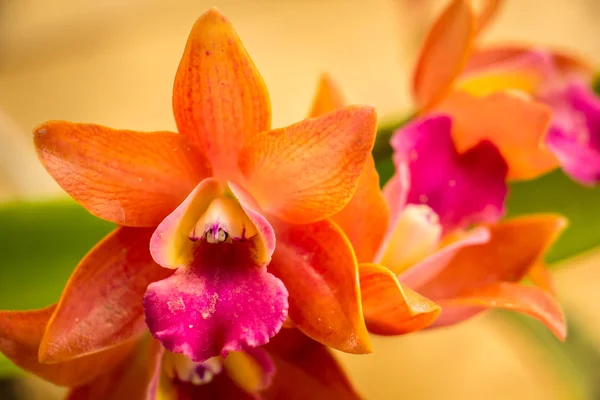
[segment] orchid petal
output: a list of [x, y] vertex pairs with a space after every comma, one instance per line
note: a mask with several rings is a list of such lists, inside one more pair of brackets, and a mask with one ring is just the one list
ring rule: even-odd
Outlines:
[[212, 174], [210, 166], [183, 136], [169, 132], [154, 132], [146, 133], [123, 130], [115, 130], [94, 124], [81, 124], [59, 121], [51, 121], [35, 128], [34, 141], [38, 155], [45, 168], [64, 190], [94, 215], [120, 225], [140, 227], [154, 227], [183, 200], [199, 181]]
[[[500, 63], [510, 62], [510, 61], [536, 49], [526, 45], [512, 45], [482, 46], [473, 50], [465, 68], [468, 73], [488, 68]], [[553, 49], [542, 49], [551, 55], [554, 63], [561, 75], [566, 76], [577, 76], [588, 81], [595, 75], [595, 68], [591, 63], [584, 59], [580, 58], [573, 54], [561, 52]]]
[[158, 225], [150, 241], [150, 251], [152, 256], [157, 263], [166, 268], [175, 269], [182, 266], [188, 265], [193, 256], [194, 243], [189, 238], [190, 234], [201, 217], [215, 198], [222, 194], [223, 190], [219, 181], [213, 178], [208, 178], [199, 183], [196, 187], [180, 205]]
[[440, 307], [430, 300], [398, 282], [395, 275], [387, 268], [374, 264], [359, 264], [362, 303], [367, 326], [370, 332], [382, 335], [399, 335], [423, 329], [432, 323], [440, 313]]
[[311, 117], [317, 117], [343, 107], [346, 103], [342, 95], [340, 90], [328, 74], [322, 74], [320, 79], [318, 88], [309, 115]]
[[228, 238], [235, 241], [242, 241], [249, 240], [255, 244], [255, 258], [260, 263], [267, 263], [273, 251], [275, 243], [275, 237], [272, 229], [264, 217], [252, 208], [251, 199], [240, 187], [232, 185], [236, 192], [233, 197], [227, 193], [219, 181], [213, 178], [207, 178], [198, 185], [179, 207], [163, 220], [156, 230], [150, 242], [150, 251], [155, 261], [164, 267], [173, 269], [188, 265], [194, 257], [194, 251], [198, 239], [203, 235], [203, 231], [196, 232], [198, 224], [202, 225], [199, 229], [207, 229], [206, 224], [212, 225], [216, 224], [227, 232]]
[[390, 221], [388, 228], [388, 234], [395, 228], [396, 221], [406, 204], [407, 198], [410, 191], [410, 173], [406, 164], [396, 165], [396, 172], [385, 185], [382, 191], [384, 197], [389, 207]]
[[534, 285], [544, 290], [553, 295], [557, 294], [556, 293], [552, 280], [552, 277], [548, 268], [544, 262], [538, 262], [529, 269], [527, 276], [531, 281]]
[[535, 287], [506, 282], [497, 282], [471, 289], [451, 299], [440, 301], [443, 311], [439, 319], [435, 323], [436, 327], [457, 323], [466, 316], [471, 316], [474, 311], [490, 308], [499, 308], [521, 312], [539, 320], [547, 326], [560, 340], [564, 341], [566, 337], [566, 323], [564, 314], [557, 300], [545, 290]]
[[244, 351], [230, 353], [224, 360], [224, 366], [229, 376], [236, 384], [247, 392], [252, 393], [264, 390], [270, 385], [274, 376], [276, 369], [273, 361], [267, 352], [262, 348], [249, 348]]
[[139, 337], [146, 329], [141, 301], [148, 285], [152, 282], [166, 278], [171, 272], [162, 268], [153, 261], [147, 248], [153, 229], [119, 227], [94, 247], [79, 264], [67, 283], [60, 300], [48, 323], [39, 349], [40, 361], [47, 363], [61, 362], [105, 349], [132, 338]]
[[326, 345], [348, 353], [370, 353], [370, 343], [361, 308], [357, 263], [350, 244], [338, 226], [328, 220], [306, 225], [294, 225], [279, 221], [272, 220], [278, 241], [269, 269], [273, 274], [283, 281], [290, 294], [290, 307], [289, 314], [296, 327], [308, 336]]
[[502, 6], [505, 0], [484, 0], [480, 10], [478, 10], [477, 15], [477, 32], [478, 34], [486, 28], [489, 24], [495, 17]]
[[430, 280], [435, 278], [439, 272], [447, 267], [457, 252], [463, 248], [488, 242], [490, 238], [490, 233], [487, 228], [480, 226], [468, 231], [452, 236], [452, 240], [444, 239], [441, 248], [435, 252], [404, 271], [398, 277], [399, 281], [409, 287], [417, 289]]
[[442, 227], [439, 222], [437, 215], [427, 205], [419, 205], [409, 204], [402, 211], [397, 219], [393, 228], [389, 234], [387, 240], [383, 245], [381, 254], [376, 258], [377, 262], [385, 266], [395, 274], [399, 274], [426, 257], [433, 253], [438, 248], [442, 234]]
[[416, 288], [419, 292], [437, 302], [443, 299], [451, 299], [465, 291], [484, 285], [502, 281], [517, 282], [524, 278], [531, 267], [540, 261], [546, 251], [566, 226], [566, 220], [561, 216], [550, 214], [540, 214], [515, 218], [490, 227], [491, 239], [486, 243], [462, 248], [453, 258], [446, 268], [439, 272], [436, 277], [420, 287]]
[[265, 347], [275, 362], [276, 370], [273, 381], [267, 390], [261, 393], [261, 398], [265, 400], [277, 400], [281, 399], [292, 400], [328, 400], [332, 399], [341, 400], [357, 400], [361, 399], [352, 386], [350, 381], [330, 351], [324, 346], [310, 339], [295, 329], [284, 329]]
[[395, 151], [394, 158], [397, 165], [406, 165], [410, 173], [410, 189], [407, 199], [407, 203], [428, 205], [437, 215], [445, 231], [466, 227], [473, 223], [497, 221], [504, 213], [504, 201], [507, 191], [505, 182], [506, 172], [506, 164], [496, 148], [488, 142], [481, 142], [461, 154], [457, 153], [451, 135], [453, 122], [448, 116], [438, 115], [416, 121], [398, 130], [390, 142]]
[[357, 187], [359, 179], [374, 143], [376, 128], [376, 114], [372, 107], [364, 106], [349, 106], [317, 118], [311, 118], [285, 128], [264, 132], [255, 136], [251, 142], [247, 143], [240, 156], [240, 168], [247, 182], [244, 186], [255, 198], [263, 210], [291, 223], [309, 223], [324, 219], [338, 212], [349, 202]]
[[[379, 186], [379, 176], [372, 156], [368, 158], [360, 177], [356, 191], [348, 204], [340, 212], [330, 217], [345, 233], [352, 244], [358, 261], [371, 261], [375, 255], [387, 228], [389, 213], [388, 208]], [[320, 78], [319, 87], [310, 113], [310, 117], [317, 117], [344, 106], [345, 102], [340, 90], [328, 75], [324, 74]]]
[[170, 351], [183, 354], [194, 361], [201, 362], [211, 357], [265, 344], [278, 332], [287, 316], [287, 290], [281, 281], [266, 271], [265, 266], [257, 265], [252, 255], [254, 251], [250, 242], [219, 243], [221, 244], [201, 243], [196, 248], [192, 264], [186, 268], [179, 268], [170, 278], [150, 284], [144, 299], [147, 324], [152, 334]]
[[157, 399], [158, 382], [161, 372], [161, 362], [164, 350], [160, 343], [150, 338], [146, 338], [130, 356], [117, 367], [112, 369], [105, 374], [84, 386], [73, 388], [69, 393], [66, 400], [153, 400]]
[[232, 182], [228, 182], [229, 188], [239, 203], [241, 207], [249, 219], [256, 228], [261, 239], [259, 243], [260, 247], [259, 252], [256, 257], [257, 260], [267, 263], [269, 262], [275, 249], [276, 239], [273, 229], [267, 219], [260, 213], [260, 207], [252, 196], [240, 186]]
[[256, 134], [269, 129], [271, 121], [271, 111], [269, 95], [263, 80], [229, 20], [216, 9], [212, 8], [201, 16], [196, 22], [189, 36], [175, 79], [173, 97], [173, 109], [179, 131], [202, 149], [211, 161], [217, 176], [235, 177], [239, 149]]
[[600, 182], [600, 98], [589, 88], [583, 83], [576, 81], [569, 81], [564, 89], [544, 94], [541, 99], [551, 106], [554, 112], [552, 124], [547, 137], [548, 146], [558, 159], [564, 171], [574, 179], [583, 184], [590, 185]]
[[388, 227], [389, 213], [389, 208], [379, 186], [379, 177], [372, 157], [369, 157], [360, 178], [356, 192], [348, 204], [339, 212], [331, 217], [332, 221], [336, 223], [344, 232], [353, 246], [358, 262], [365, 262], [372, 261], [384, 239]]
[[413, 96], [418, 107], [423, 110], [441, 99], [451, 88], [454, 79], [458, 76], [469, 57], [475, 34], [476, 24], [474, 11], [466, 0], [453, 0], [430, 29], [420, 54], [413, 80]]
[[136, 343], [129, 341], [101, 352], [81, 357], [73, 360], [50, 365], [38, 362], [38, 350], [47, 322], [55, 309], [54, 305], [43, 309], [27, 311], [0, 311], [0, 351], [9, 359], [21, 368], [59, 386], [76, 386], [86, 384], [105, 372], [112, 369], [126, 358]]
[[516, 93], [510, 92], [498, 92], [485, 97], [477, 97], [461, 91], [453, 91], [435, 110], [439, 112], [447, 114], [453, 118], [453, 137], [459, 152], [465, 151], [483, 140], [489, 140], [496, 146], [506, 161], [509, 168], [508, 175], [509, 179], [532, 179], [557, 167], [557, 161], [550, 151], [544, 145], [545, 136], [551, 120], [551, 113], [547, 106]]

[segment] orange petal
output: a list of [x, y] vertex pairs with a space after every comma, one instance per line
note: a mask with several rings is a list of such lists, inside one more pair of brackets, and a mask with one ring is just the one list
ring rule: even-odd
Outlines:
[[52, 306], [43, 309], [28, 311], [0, 311], [0, 351], [10, 360], [23, 369], [59, 386], [75, 386], [88, 383], [103, 373], [115, 367], [127, 356], [135, 345], [135, 341], [130, 341], [101, 352], [82, 357], [74, 360], [51, 365], [38, 363], [38, 349], [47, 323], [56, 306]]
[[286, 128], [264, 132], [255, 136], [242, 151], [240, 158], [240, 168], [247, 181], [243, 186], [253, 195], [264, 210], [292, 223], [309, 223], [324, 219], [340, 211], [350, 200], [356, 190], [360, 176], [373, 146], [376, 132], [376, 113], [372, 107], [364, 106], [348, 106], [320, 117], [307, 119]]
[[326, 347], [308, 338], [295, 329], [284, 329], [276, 336], [265, 347], [275, 362], [276, 366], [276, 373], [270, 387], [260, 395], [262, 399], [269, 400], [289, 399], [296, 400], [310, 399], [315, 400], [357, 400], [361, 399], [352, 386], [350, 381], [334, 357]]
[[442, 240], [441, 247], [435, 252], [402, 272], [398, 277], [400, 282], [412, 288], [418, 288], [430, 280], [435, 278], [439, 272], [447, 267], [457, 252], [465, 247], [488, 242], [490, 238], [490, 231], [485, 227], [479, 226], [465, 232], [456, 233], [453, 235], [446, 235]]
[[430, 30], [421, 51], [414, 75], [413, 82], [413, 93], [416, 104], [420, 109], [424, 109], [443, 98], [450, 89], [454, 80], [460, 73], [467, 61], [471, 50], [475, 33], [476, 23], [474, 12], [467, 0], [453, 0], [439, 17]]
[[[444, 310], [439, 320], [440, 325], [445, 325], [458, 322], [451, 315], [463, 308], [473, 310], [489, 308], [498, 308], [517, 311], [528, 315], [539, 320], [547, 326], [559, 339], [564, 341], [566, 337], [566, 323], [564, 314], [557, 300], [545, 290], [535, 287], [505, 282], [497, 282], [469, 290], [451, 299], [441, 301], [440, 304]], [[449, 313], [449, 317], [444, 316]]]
[[70, 278], [64, 290], [57, 306], [49, 321], [39, 349], [40, 362], [53, 363], [65, 361], [88, 354], [97, 352], [140, 335], [147, 330], [142, 303], [142, 299], [148, 285], [153, 282], [167, 278], [172, 272], [157, 265], [150, 256], [149, 243], [153, 229], [119, 227], [94, 247], [79, 264]]
[[161, 363], [164, 350], [158, 341], [148, 337], [141, 341], [134, 352], [116, 368], [109, 371], [88, 384], [72, 389], [69, 393], [66, 400], [152, 400], [157, 399], [158, 382], [161, 374]]
[[357, 189], [350, 202], [338, 213], [331, 218], [344, 232], [352, 244], [357, 258], [358, 262], [369, 262], [373, 260], [384, 239], [387, 230], [389, 217], [389, 208], [379, 186], [379, 177], [372, 157], [369, 157], [366, 165], [360, 177]]
[[361, 294], [364, 314], [367, 326], [370, 332], [382, 335], [399, 335], [423, 329], [432, 323], [440, 313], [440, 308], [437, 304], [398, 282], [396, 276], [387, 268], [374, 264], [359, 264]]
[[551, 120], [551, 112], [547, 106], [511, 92], [500, 92], [484, 97], [477, 97], [461, 91], [453, 91], [435, 111], [452, 116], [454, 126], [453, 135], [458, 151], [463, 152], [474, 146], [483, 140], [489, 140], [497, 146], [509, 167], [509, 179], [532, 179], [557, 167], [558, 162], [544, 144], [545, 135]]
[[38, 155], [45, 168], [65, 191], [94, 215], [121, 225], [141, 227], [154, 227], [179, 204], [202, 178], [211, 174], [210, 167], [198, 152], [194, 150], [183, 136], [169, 132], [156, 132], [146, 133], [123, 130], [114, 130], [103, 126], [56, 121], [51, 121], [35, 128], [34, 141]]
[[477, 32], [478, 34], [486, 28], [490, 22], [496, 15], [503, 4], [505, 0], [483, 0], [482, 2], [483, 4], [478, 11], [477, 16]]
[[316, 117], [343, 107], [346, 104], [340, 90], [328, 74], [322, 74], [315, 98], [314, 98], [309, 117]]
[[503, 281], [517, 282], [524, 278], [532, 266], [541, 261], [543, 255], [566, 226], [566, 220], [561, 216], [549, 214], [539, 214], [514, 218], [489, 227], [491, 235], [490, 241], [485, 243], [462, 248], [445, 268], [436, 277], [417, 289], [422, 294], [438, 302], [442, 299], [450, 299], [467, 290], [486, 284]]
[[534, 285], [544, 290], [553, 295], [555, 295], [555, 291], [551, 275], [546, 265], [542, 262], [538, 262], [530, 268], [527, 277], [532, 281]]
[[297, 328], [310, 337], [328, 346], [350, 353], [367, 353], [371, 351], [369, 339], [361, 308], [357, 264], [350, 244], [340, 229], [329, 220], [307, 225], [294, 225], [271, 220], [276, 233], [277, 245], [268, 270], [282, 280], [289, 292], [289, 315]]
[[217, 175], [230, 177], [235, 171], [239, 149], [246, 141], [251, 140], [254, 134], [270, 129], [271, 113], [269, 94], [263, 80], [229, 20], [216, 9], [212, 8], [201, 16], [196, 22], [190, 34], [175, 78], [173, 98], [173, 108], [179, 132], [187, 136], [205, 152], [211, 161]]

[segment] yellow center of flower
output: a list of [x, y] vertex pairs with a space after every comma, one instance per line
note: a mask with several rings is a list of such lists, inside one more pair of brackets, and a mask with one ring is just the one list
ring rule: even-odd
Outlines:
[[193, 241], [202, 240], [213, 244], [253, 238], [258, 233], [256, 228], [250, 220], [238, 202], [231, 198], [226, 196], [219, 196], [212, 201], [202, 216], [199, 218], [189, 234], [189, 238]]

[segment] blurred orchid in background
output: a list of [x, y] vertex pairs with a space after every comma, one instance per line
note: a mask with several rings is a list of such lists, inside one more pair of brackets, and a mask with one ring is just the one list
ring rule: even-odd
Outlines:
[[[560, 338], [565, 340], [566, 328], [563, 313], [557, 301], [548, 290], [547, 278], [542, 288], [517, 283], [532, 273], [547, 277], [541, 264], [545, 252], [566, 224], [565, 218], [555, 215], [527, 216], [498, 223], [504, 212], [507, 165], [492, 143], [483, 140], [473, 149], [459, 156], [452, 141], [450, 116], [436, 115], [412, 122], [397, 131], [392, 139], [396, 164], [396, 173], [381, 192], [374, 164], [366, 166], [352, 201], [334, 219], [344, 231], [352, 243], [358, 258], [364, 315], [370, 332], [385, 335], [398, 335], [425, 328], [432, 324], [439, 326], [460, 322], [485, 308], [504, 308], [522, 312], [540, 319]], [[321, 80], [314, 108], [323, 112], [343, 106], [343, 95], [330, 77], [325, 76]], [[469, 229], [474, 223], [479, 226]]]

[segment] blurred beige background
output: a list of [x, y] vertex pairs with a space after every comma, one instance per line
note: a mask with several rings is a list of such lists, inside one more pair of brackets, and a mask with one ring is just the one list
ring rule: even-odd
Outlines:
[[[32, 147], [30, 133], [33, 126], [50, 118], [100, 123], [115, 127], [143, 130], [175, 129], [171, 109], [171, 86], [183, 47], [194, 20], [211, 5], [217, 5], [233, 22], [270, 89], [275, 127], [301, 119], [308, 110], [320, 72], [327, 71], [338, 81], [350, 102], [375, 104], [381, 116], [392, 116], [409, 109], [408, 82], [421, 35], [444, 0], [181, 0], [174, 2], [151, 0], [108, 0], [102, 1], [52, 0], [0, 0], [0, 199], [62, 195], [37, 162]], [[587, 398], [569, 390], [571, 383], [556, 373], [541, 350], [492, 314], [446, 330], [416, 334], [400, 338], [375, 340], [375, 355], [361, 357], [341, 355], [359, 389], [370, 399], [570, 399]], [[514, 40], [550, 44], [590, 56], [595, 63], [600, 62], [600, 0], [508, 0], [497, 20], [485, 35], [486, 40]], [[594, 254], [573, 260], [556, 274], [559, 292], [567, 304], [576, 306], [575, 318], [585, 321], [586, 333], [594, 339], [599, 331], [600, 294], [596, 291], [600, 270]]]

